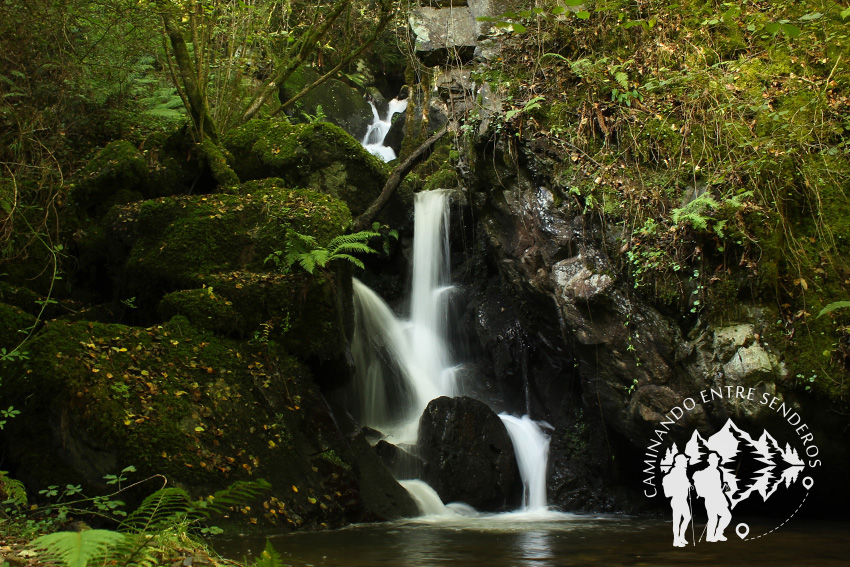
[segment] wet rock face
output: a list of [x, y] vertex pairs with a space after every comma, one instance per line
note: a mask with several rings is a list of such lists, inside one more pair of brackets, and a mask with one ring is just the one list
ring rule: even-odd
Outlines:
[[418, 446], [425, 464], [423, 477], [436, 491], [444, 502], [462, 501], [480, 510], [493, 511], [512, 509], [519, 503], [521, 484], [511, 441], [506, 429], [497, 415], [484, 403], [468, 397], [449, 398], [441, 397], [431, 401], [420, 419]]
[[[674, 317], [634, 290], [622, 271], [614, 236], [603, 230], [595, 219], [584, 215], [548, 183], [543, 162], [530, 153], [522, 154], [518, 163], [500, 158], [499, 148], [488, 147], [482, 164], [467, 181], [475, 188], [470, 201], [477, 222], [478, 264], [469, 269], [471, 302], [464, 321], [470, 335], [472, 360], [496, 387], [490, 402], [515, 412], [530, 412], [534, 419], [545, 419], [554, 425], [549, 482], [550, 503], [569, 509], [631, 509], [642, 501], [614, 491], [633, 470], [626, 467], [627, 455], [642, 448], [669, 411], [705, 388], [748, 387], [782, 397], [777, 391], [786, 370], [760, 339], [759, 324], [736, 324], [721, 329]], [[768, 417], [758, 405], [731, 399], [697, 408], [678, 424], [683, 429], [710, 434], [730, 417], [762, 426]]]

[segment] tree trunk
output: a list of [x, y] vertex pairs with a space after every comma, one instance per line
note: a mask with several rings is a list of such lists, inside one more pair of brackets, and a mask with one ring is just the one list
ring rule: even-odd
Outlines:
[[404, 178], [417, 163], [423, 158], [433, 145], [448, 132], [448, 124], [422, 143], [403, 163], [395, 168], [386, 183], [381, 193], [375, 200], [353, 223], [352, 232], [358, 232], [368, 228], [387, 203], [389, 199]]
[[158, 3], [162, 11], [161, 15], [166, 33], [171, 44], [179, 78], [182, 83], [185, 98], [188, 103], [188, 110], [201, 141], [206, 139], [218, 144], [218, 133], [215, 123], [210, 114], [206, 99], [197, 82], [197, 72], [188, 51], [187, 45], [181, 31], [174, 21], [170, 12], [163, 2]]

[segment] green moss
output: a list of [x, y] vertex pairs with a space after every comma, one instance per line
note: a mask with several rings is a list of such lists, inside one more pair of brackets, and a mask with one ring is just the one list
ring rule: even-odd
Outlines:
[[224, 188], [239, 185], [239, 178], [229, 164], [233, 161], [233, 157], [223, 148], [215, 144], [208, 140], [205, 140], [199, 144], [199, 152], [201, 156], [206, 162], [212, 173], [213, 177], [220, 187]]
[[157, 300], [164, 292], [199, 287], [202, 275], [244, 269], [261, 272], [271, 269], [264, 261], [271, 252], [285, 249], [287, 231], [291, 229], [315, 237], [323, 245], [350, 226], [351, 216], [345, 204], [326, 195], [308, 190], [272, 190], [270, 186], [267, 192], [259, 194], [168, 197], [118, 208], [114, 211], [110, 229], [110, 238], [129, 242], [132, 247], [127, 260], [120, 270], [121, 293], [126, 297], [137, 296], [141, 301]]
[[347, 344], [345, 336], [346, 317], [352, 315], [338, 303], [340, 293], [339, 284], [334, 281], [304, 274], [260, 274], [242, 271], [208, 275], [202, 279], [209, 289], [213, 289], [217, 298], [232, 304], [232, 310], [238, 315], [234, 331], [241, 336], [263, 341], [274, 340], [290, 352], [297, 352], [302, 359], [330, 359], [343, 355]]
[[90, 213], [102, 212], [115, 203], [113, 197], [122, 190], [137, 192], [145, 195], [149, 174], [147, 162], [140, 152], [130, 142], [119, 140], [106, 145], [80, 172], [70, 187], [71, 198], [81, 209]]
[[292, 125], [282, 122], [256, 119], [233, 131], [225, 138], [224, 145], [236, 158], [235, 169], [240, 178], [246, 181], [274, 177], [283, 179], [288, 186], [307, 186], [345, 201], [355, 216], [361, 213], [379, 195], [388, 176], [387, 167], [363, 148], [360, 143], [336, 126], [326, 123]]
[[1, 386], [3, 399], [23, 412], [4, 429], [6, 457], [17, 464], [19, 472], [40, 486], [51, 484], [84, 484], [87, 493], [94, 492], [103, 474], [113, 474], [132, 463], [141, 477], [163, 473], [172, 485], [183, 486], [199, 497], [237, 481], [263, 477], [273, 483], [273, 490], [260, 501], [239, 511], [248, 521], [288, 526], [337, 526], [361, 517], [362, 511], [352, 464], [354, 458], [305, 368], [272, 342], [259, 346], [236, 342], [198, 331], [184, 317], [176, 317], [166, 324], [147, 328], [136, 328], [113, 324], [53, 322], [31, 343], [31, 361], [19, 372], [7, 373]]
[[0, 347], [9, 351], [18, 346], [26, 336], [30, 329], [36, 322], [36, 318], [17, 307], [0, 302]]
[[239, 328], [238, 323], [240, 318], [231, 301], [217, 295], [212, 287], [206, 288], [173, 292], [164, 296], [158, 308], [163, 319], [168, 320], [178, 315], [186, 317], [192, 325], [199, 329], [215, 332], [226, 336], [236, 333]]

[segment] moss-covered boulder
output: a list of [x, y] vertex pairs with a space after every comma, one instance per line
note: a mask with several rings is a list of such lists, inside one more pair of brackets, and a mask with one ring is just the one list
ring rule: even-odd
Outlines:
[[[136, 297], [143, 307], [172, 291], [201, 287], [205, 275], [236, 270], [263, 272], [272, 268], [264, 262], [270, 253], [285, 249], [287, 231], [292, 230], [315, 237], [320, 244], [325, 244], [350, 226], [351, 216], [345, 204], [326, 195], [308, 190], [280, 190], [273, 195], [222, 195], [167, 197], [114, 208], [109, 221], [109, 240], [115, 245], [122, 245], [126, 251], [126, 260], [114, 268], [120, 294], [124, 297]], [[120, 258], [121, 254], [113, 252], [113, 257]]]
[[150, 174], [147, 161], [134, 145], [127, 141], [119, 140], [107, 145], [89, 162], [77, 176], [70, 188], [70, 194], [73, 201], [81, 210], [91, 214], [96, 214], [105, 211], [114, 204], [121, 204], [145, 198]]
[[176, 317], [165, 325], [143, 328], [85, 322], [53, 322], [29, 344], [30, 360], [5, 371], [0, 397], [23, 412], [2, 431], [6, 463], [34, 491], [52, 484], [82, 484], [89, 494], [102, 487], [103, 477], [133, 464], [141, 475], [161, 474], [199, 497], [237, 481], [263, 478], [272, 483], [272, 490], [240, 511], [250, 522], [288, 527], [334, 527], [353, 521], [395, 517], [416, 511], [400, 486], [384, 478], [378, 492], [395, 494], [395, 506], [387, 509], [383, 500], [372, 506], [362, 495], [377, 489], [360, 472], [373, 466], [375, 460], [355, 454], [347, 437], [342, 434], [306, 368], [273, 343], [245, 344], [198, 331], [185, 318]]
[[[373, 118], [372, 109], [362, 94], [357, 90], [336, 79], [329, 79], [323, 84], [309, 92], [289, 109], [290, 119], [294, 122], [309, 122], [313, 120], [323, 120], [340, 127], [358, 140], [363, 138]], [[314, 68], [302, 66], [280, 87], [280, 100], [284, 101], [296, 95], [306, 86], [316, 81], [321, 76]]]
[[17, 307], [4, 303], [0, 303], [0, 348], [10, 352], [26, 337], [29, 330], [36, 322], [36, 318]]
[[274, 177], [282, 179], [289, 187], [309, 187], [343, 200], [355, 216], [363, 212], [380, 193], [389, 175], [386, 166], [362, 147], [360, 143], [338, 127], [328, 123], [292, 124], [282, 121], [255, 119], [229, 133], [224, 140], [224, 145], [233, 155], [236, 174], [244, 181]]

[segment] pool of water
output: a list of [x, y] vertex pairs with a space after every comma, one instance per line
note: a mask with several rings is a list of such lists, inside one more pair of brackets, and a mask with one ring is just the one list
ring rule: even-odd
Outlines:
[[[445, 565], [477, 567], [567, 567], [591, 565], [666, 566], [702, 565], [721, 566], [850, 566], [850, 523], [797, 521], [763, 538], [743, 542], [732, 530], [727, 530], [728, 542], [692, 544], [694, 539], [699, 540], [703, 525], [697, 523], [690, 547], [676, 548], [672, 546], [671, 522], [625, 517], [539, 513], [535, 514], [506, 514], [489, 517], [463, 518], [427, 517], [380, 524], [358, 525], [331, 531], [284, 534], [269, 538], [288, 564], [299, 566], [394, 567], [420, 567]], [[224, 556], [239, 559], [260, 554], [266, 539], [252, 536], [218, 541], [215, 546]], [[751, 525], [759, 525], [758, 521], [750, 520]]]

